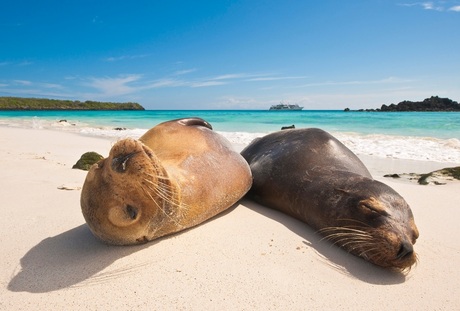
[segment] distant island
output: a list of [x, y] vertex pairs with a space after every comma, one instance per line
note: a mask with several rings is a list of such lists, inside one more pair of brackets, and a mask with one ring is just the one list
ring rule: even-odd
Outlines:
[[[380, 109], [360, 109], [356, 111], [375, 112], [373, 111], [382, 112], [403, 112], [420, 111], [424, 112], [445, 111], [460, 111], [460, 104], [448, 98], [441, 98], [437, 96], [433, 96], [422, 101], [414, 102], [405, 100], [397, 104], [393, 104], [387, 105], [383, 104]], [[350, 109], [346, 107], [345, 111], [350, 111]]]
[[78, 101], [35, 98], [5, 97], [0, 97], [0, 110], [146, 110], [140, 104], [131, 102], [123, 103], [89, 101], [82, 102]]

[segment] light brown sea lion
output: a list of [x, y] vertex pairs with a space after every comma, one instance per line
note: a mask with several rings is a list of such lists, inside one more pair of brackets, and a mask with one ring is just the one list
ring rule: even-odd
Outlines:
[[120, 140], [112, 148], [108, 157], [93, 165], [86, 178], [81, 195], [81, 206], [84, 217], [93, 234], [107, 243], [121, 245], [136, 244], [148, 241], [195, 226], [225, 210], [238, 201], [249, 189], [252, 182], [251, 173], [248, 165], [241, 155], [235, 151], [227, 140], [212, 130], [211, 124], [199, 118], [188, 118], [161, 123], [148, 131], [139, 140], [129, 139]]
[[411, 267], [416, 261], [416, 255], [412, 247], [419, 235], [411, 209], [403, 198], [390, 187], [374, 179], [359, 158], [335, 138], [323, 130], [311, 128], [286, 130], [273, 133], [256, 140], [244, 149], [241, 153], [250, 165], [254, 181], [249, 194], [259, 203], [286, 213], [306, 223], [323, 235], [329, 240], [350, 252], [380, 266], [404, 269]]

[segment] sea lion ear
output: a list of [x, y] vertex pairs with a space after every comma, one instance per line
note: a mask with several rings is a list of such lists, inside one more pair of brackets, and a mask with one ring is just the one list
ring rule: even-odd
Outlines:
[[178, 120], [178, 123], [185, 126], [202, 126], [212, 130], [213, 129], [211, 124], [203, 119], [197, 117], [193, 117], [191, 118], [186, 118]]

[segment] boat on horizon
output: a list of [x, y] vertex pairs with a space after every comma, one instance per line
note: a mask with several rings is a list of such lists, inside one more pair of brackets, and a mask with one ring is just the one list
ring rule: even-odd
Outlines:
[[283, 110], [292, 110], [296, 111], [301, 110], [305, 107], [302, 107], [297, 104], [286, 104], [281, 102], [281, 103], [276, 105], [272, 105], [269, 109], [270, 110], [278, 110], [276, 111]]

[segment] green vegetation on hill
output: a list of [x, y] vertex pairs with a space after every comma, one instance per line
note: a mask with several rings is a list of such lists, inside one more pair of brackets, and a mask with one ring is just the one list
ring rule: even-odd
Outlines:
[[145, 110], [140, 104], [131, 102], [123, 103], [88, 101], [82, 102], [78, 101], [34, 98], [4, 97], [0, 97], [0, 110]]

